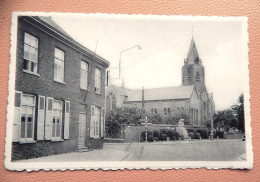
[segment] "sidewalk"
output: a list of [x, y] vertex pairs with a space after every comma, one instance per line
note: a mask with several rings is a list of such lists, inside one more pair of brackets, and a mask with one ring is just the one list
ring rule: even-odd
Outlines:
[[16, 162], [28, 163], [33, 162], [65, 162], [63, 161], [69, 162], [73, 162], [92, 161], [119, 161], [125, 158], [129, 153], [125, 151], [117, 149], [105, 148], [104, 149], [88, 151], [89, 152], [75, 152], [63, 154], [54, 155], [32, 159], [23, 160], [15, 161]]

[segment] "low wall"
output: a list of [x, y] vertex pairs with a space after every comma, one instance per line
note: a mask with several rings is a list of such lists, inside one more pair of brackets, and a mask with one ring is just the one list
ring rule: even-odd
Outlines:
[[[144, 131], [145, 131], [145, 125], [124, 125], [123, 124], [121, 134], [122, 132], [121, 138], [125, 140], [125, 142], [140, 142], [141, 132]], [[147, 126], [147, 130], [150, 131], [156, 130], [160, 131], [162, 129], [174, 129], [179, 125], [171, 125], [153, 124], [148, 124]], [[192, 126], [186, 126], [190, 128]], [[187, 127], [185, 126], [184, 126], [185, 128]]]

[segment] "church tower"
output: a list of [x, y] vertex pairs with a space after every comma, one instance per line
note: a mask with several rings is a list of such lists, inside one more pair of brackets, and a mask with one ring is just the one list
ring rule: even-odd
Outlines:
[[187, 56], [187, 57], [184, 61], [184, 65], [182, 68], [182, 85], [184, 86], [191, 85], [195, 85], [196, 90], [200, 92], [205, 88], [205, 80], [204, 67], [200, 58], [199, 57], [198, 53], [193, 37], [192, 38]]

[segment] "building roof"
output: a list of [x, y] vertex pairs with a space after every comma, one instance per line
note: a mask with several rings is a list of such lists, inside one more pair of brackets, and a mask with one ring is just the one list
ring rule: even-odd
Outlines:
[[199, 60], [199, 57], [195, 42], [194, 43], [194, 39], [192, 38], [189, 49], [187, 56], [187, 59], [186, 60], [188, 64], [194, 64], [195, 60]]
[[[194, 89], [194, 86], [192, 85], [190, 86], [186, 86], [172, 87], [158, 88], [148, 89], [144, 89], [144, 99], [145, 101], [160, 100], [165, 100], [182, 99], [186, 99], [190, 98]], [[142, 90], [134, 90], [127, 89], [123, 90], [125, 91], [127, 97], [126, 102], [141, 101], [142, 101]]]
[[100, 56], [96, 54], [92, 51], [79, 43], [76, 41], [65, 31], [50, 17], [46, 16], [33, 16], [31, 18], [43, 24], [49, 28], [55, 31], [60, 34], [67, 39], [73, 44], [80, 48], [81, 49], [85, 52], [86, 52], [94, 58], [94, 57], [103, 62], [107, 65], [107, 68], [110, 64], [107, 60]]

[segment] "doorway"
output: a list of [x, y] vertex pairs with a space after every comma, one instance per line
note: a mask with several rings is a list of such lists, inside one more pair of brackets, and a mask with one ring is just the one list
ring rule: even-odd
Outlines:
[[78, 145], [78, 149], [80, 149], [85, 148], [86, 128], [86, 113], [80, 113], [79, 116], [79, 134]]

